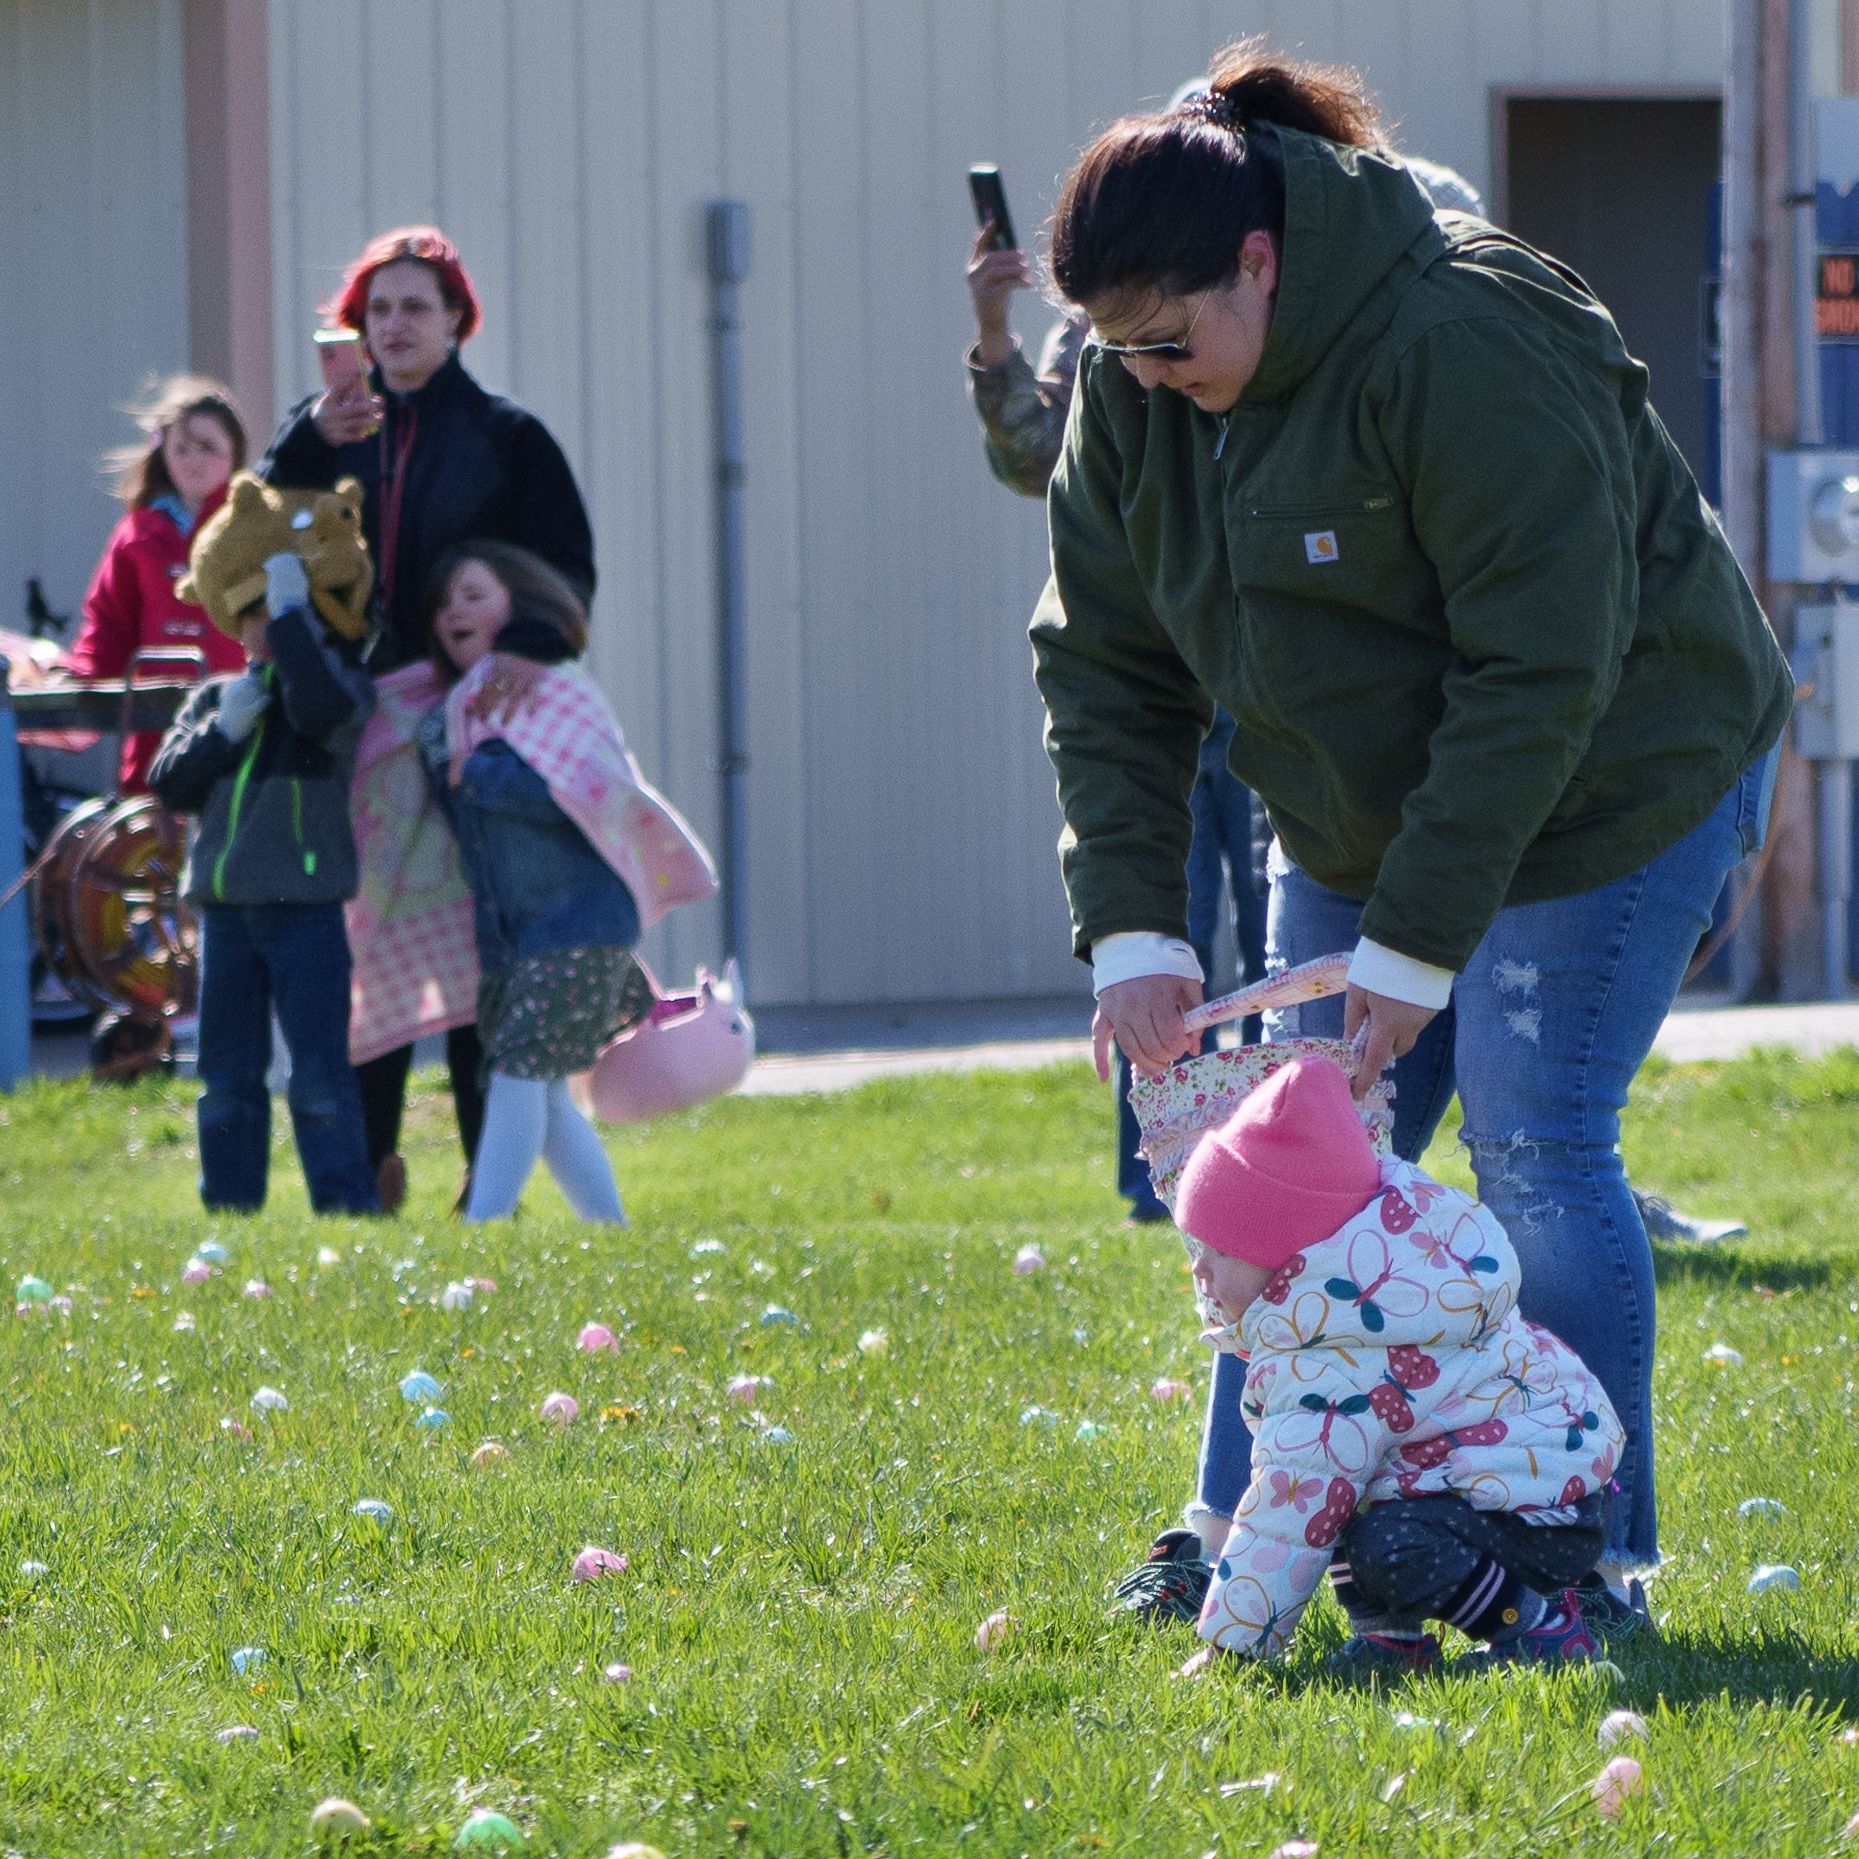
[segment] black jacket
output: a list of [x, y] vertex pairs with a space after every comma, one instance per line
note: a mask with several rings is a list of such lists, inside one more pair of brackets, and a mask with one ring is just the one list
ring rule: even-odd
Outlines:
[[[377, 569], [376, 610], [383, 631], [368, 664], [376, 675], [418, 658], [426, 650], [421, 608], [427, 578], [446, 550], [473, 539], [498, 539], [532, 550], [562, 573], [585, 602], [596, 584], [592, 537], [587, 513], [567, 460], [541, 421], [512, 401], [489, 393], [466, 373], [454, 354], [421, 389], [403, 396], [384, 391], [377, 372], [375, 384], [388, 406], [379, 434], [343, 447], [329, 447], [310, 420], [314, 396], [293, 407], [256, 469], [268, 482], [290, 488], [328, 488], [343, 476], [354, 475], [364, 487], [364, 529]], [[381, 532], [383, 482], [410, 433], [410, 460], [393, 547]]]
[[233, 676], [214, 678], [194, 691], [165, 736], [149, 772], [149, 787], [166, 808], [200, 817], [183, 878], [183, 894], [198, 905], [318, 904], [344, 900], [356, 892], [357, 864], [350, 819], [349, 792], [359, 734], [375, 703], [372, 681], [354, 660], [353, 647], [332, 637], [316, 615], [297, 607], [272, 619], [268, 631], [274, 660], [262, 673], [271, 699], [251, 734], [235, 744], [216, 725], [221, 698]]

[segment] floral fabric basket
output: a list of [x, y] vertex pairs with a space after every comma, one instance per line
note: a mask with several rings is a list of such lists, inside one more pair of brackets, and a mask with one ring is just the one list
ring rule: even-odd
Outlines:
[[[1148, 1163], [1155, 1193], [1172, 1209], [1182, 1169], [1201, 1135], [1225, 1122], [1251, 1091], [1294, 1057], [1314, 1054], [1331, 1058], [1349, 1072], [1355, 1057], [1350, 1041], [1300, 1036], [1285, 1041], [1215, 1050], [1181, 1060], [1156, 1079], [1134, 1076], [1128, 1097], [1142, 1132], [1140, 1151]], [[1340, 993], [1346, 985], [1347, 953], [1317, 959], [1194, 1009], [1185, 1018], [1189, 1031], [1200, 1031], [1259, 1012], [1294, 1005]], [[1360, 1108], [1378, 1155], [1390, 1154], [1392, 1083], [1385, 1078], [1370, 1089]]]

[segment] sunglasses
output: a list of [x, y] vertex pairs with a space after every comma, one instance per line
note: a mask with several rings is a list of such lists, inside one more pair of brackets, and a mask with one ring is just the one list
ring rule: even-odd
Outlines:
[[1177, 341], [1137, 343], [1118, 342], [1093, 333], [1091, 339], [1103, 353], [1122, 358], [1142, 358], [1166, 364], [1185, 362], [1192, 357], [1191, 342], [1196, 325], [1214, 293], [1211, 289], [1205, 293], [1182, 337]]

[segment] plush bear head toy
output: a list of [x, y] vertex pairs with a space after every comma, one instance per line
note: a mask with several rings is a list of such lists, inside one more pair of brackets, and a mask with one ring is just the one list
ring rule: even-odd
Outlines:
[[223, 506], [201, 526], [191, 546], [188, 572], [176, 585], [179, 597], [203, 606], [217, 628], [236, 639], [242, 614], [265, 595], [264, 561], [280, 552], [294, 552], [303, 559], [315, 607], [334, 632], [357, 641], [368, 631], [366, 607], [374, 576], [361, 526], [362, 490], [356, 478], [344, 478], [330, 491], [279, 490], [246, 471], [233, 477]]

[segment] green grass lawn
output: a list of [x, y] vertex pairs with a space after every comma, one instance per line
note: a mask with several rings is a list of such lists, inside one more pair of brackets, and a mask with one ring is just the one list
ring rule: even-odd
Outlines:
[[[1199, 1432], [1196, 1407], [1148, 1398], [1157, 1377], [1205, 1378], [1179, 1244], [1123, 1225], [1109, 1180], [1110, 1105], [1085, 1070], [911, 1079], [832, 1098], [733, 1101], [611, 1142], [636, 1227], [620, 1236], [580, 1228], [540, 1182], [517, 1223], [469, 1234], [446, 1215], [458, 1179], [447, 1104], [426, 1084], [412, 1100], [408, 1215], [391, 1223], [310, 1220], [287, 1143], [262, 1219], [206, 1218], [195, 1201], [190, 1087], [39, 1085], [0, 1103], [0, 1273], [45, 1278], [72, 1306], [0, 1324], [0, 1851], [10, 1859], [311, 1852], [310, 1808], [340, 1793], [374, 1817], [349, 1851], [441, 1853], [476, 1807], [511, 1815], [531, 1852], [593, 1857], [630, 1838], [679, 1854], [1264, 1854], [1295, 1838], [1344, 1855], [1829, 1855], [1859, 1802], [1855, 1365], [1859, 1318], [1859, 1054], [1648, 1071], [1627, 1134], [1634, 1174], [1691, 1209], [1747, 1215], [1755, 1237], [1711, 1252], [1663, 1251], [1659, 1417], [1667, 1565], [1653, 1588], [1666, 1637], [1605, 1673], [1421, 1679], [1386, 1692], [1344, 1690], [1322, 1674], [1341, 1616], [1321, 1599], [1286, 1666], [1172, 1678], [1194, 1640], [1108, 1620], [1106, 1589], [1186, 1496]], [[1588, 1801], [1601, 1717], [1623, 1706], [1647, 1716], [1646, 1794], [1610, 1823]], [[416, 1366], [439, 1378], [451, 1425], [426, 1434], [396, 1386]], [[577, 1587], [569, 1566], [590, 1542], [626, 1555], [625, 1572]], [[213, 1238], [230, 1254], [210, 1283], [181, 1284], [188, 1255]], [[1798, 1593], [1747, 1593], [1759, 1563], [1798, 1568]], [[975, 1627], [1004, 1607], [1019, 1631], [984, 1655]], [[575, 1351], [589, 1319], [621, 1333], [617, 1354]], [[493, 1278], [468, 1310], [442, 1308], [447, 1283]], [[566, 1428], [537, 1417], [553, 1390], [581, 1402]], [[725, 1393], [739, 1375], [770, 1377], [750, 1407]], [[1779, 1519], [1739, 1518], [1749, 1495], [1782, 1499]], [[1033, 1240], [1050, 1263], [1019, 1277], [1012, 1255]], [[1463, 1182], [1462, 1158], [1442, 1138], [1432, 1165]], [[284, 1391], [287, 1411], [253, 1412], [261, 1385]], [[482, 1471], [467, 1459], [488, 1438], [508, 1452]], [[385, 1527], [352, 1511], [366, 1497], [393, 1507]]]

